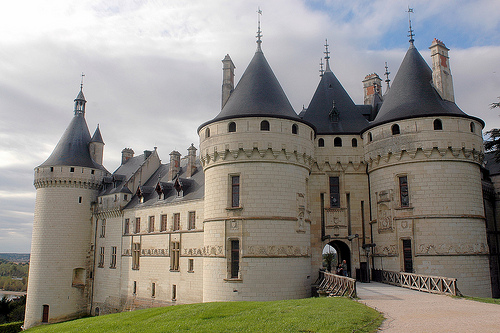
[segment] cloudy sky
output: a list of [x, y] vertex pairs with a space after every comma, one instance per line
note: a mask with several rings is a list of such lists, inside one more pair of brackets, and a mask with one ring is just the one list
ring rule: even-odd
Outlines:
[[0, 14], [0, 252], [29, 252], [34, 205], [33, 169], [48, 157], [73, 116], [73, 101], [79, 90], [81, 72], [85, 73], [84, 91], [87, 101], [86, 117], [91, 133], [99, 123], [105, 143], [104, 165], [111, 171], [117, 169], [122, 148], [131, 147], [138, 153], [157, 146], [161, 157], [167, 162], [169, 152], [175, 149], [184, 154], [191, 143], [198, 145], [197, 127], [220, 112], [221, 61], [228, 52], [236, 66], [236, 81], [240, 77], [254, 53], [258, 5], [262, 9], [263, 51], [297, 113], [308, 104], [319, 80], [318, 71], [326, 37], [330, 45], [332, 70], [357, 104], [362, 104], [362, 80], [366, 74], [375, 72], [382, 76], [387, 61], [393, 79], [408, 46], [408, 5], [414, 9], [412, 20], [417, 48], [430, 63], [429, 46], [434, 37], [444, 41], [449, 51], [457, 104], [467, 113], [486, 120], [486, 129], [500, 127], [499, 112], [488, 109], [500, 94], [500, 26], [497, 14], [500, 6], [499, 0], [414, 0], [409, 2], [392, 0], [266, 0], [186, 0], [117, 1], [109, 0], [18, 0], [1, 2]]

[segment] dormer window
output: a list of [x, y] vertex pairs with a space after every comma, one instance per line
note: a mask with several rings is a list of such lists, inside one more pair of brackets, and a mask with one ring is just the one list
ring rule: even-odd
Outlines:
[[268, 121], [267, 120], [263, 120], [260, 124], [260, 130], [263, 131], [270, 131], [270, 125]]
[[230, 122], [228, 125], [228, 132], [236, 132], [236, 123], [234, 122]]
[[400, 134], [400, 128], [398, 124], [394, 124], [393, 126], [392, 124], [391, 131], [392, 131], [392, 135], [396, 135]]

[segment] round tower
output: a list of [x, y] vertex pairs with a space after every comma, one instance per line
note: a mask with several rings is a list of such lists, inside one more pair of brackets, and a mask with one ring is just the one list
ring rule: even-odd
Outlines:
[[375, 120], [364, 132], [365, 158], [369, 165], [370, 193], [372, 206], [374, 244], [373, 262], [376, 269], [410, 272], [419, 274], [457, 278], [458, 287], [463, 294], [491, 297], [491, 290], [480, 169], [483, 153], [483, 142], [481, 133], [484, 123], [479, 119], [465, 114], [454, 102], [442, 99], [432, 84], [432, 72], [412, 42]]
[[75, 101], [74, 117], [49, 158], [42, 164], [35, 168], [34, 183], [36, 190], [36, 198], [31, 251], [28, 291], [24, 329], [43, 323], [51, 323], [79, 317], [88, 314], [89, 281], [92, 277], [91, 238], [91, 205], [96, 199], [97, 193], [106, 170], [92, 158], [89, 149], [91, 138], [85, 119], [85, 99], [81, 89]]
[[311, 277], [310, 248], [310, 224], [307, 207], [307, 186], [313, 149], [314, 129], [297, 116], [265, 58], [259, 45], [258, 49], [234, 91], [230, 95], [222, 110], [214, 119], [201, 125], [198, 129], [200, 140], [200, 157], [205, 175], [204, 241], [203, 302], [242, 300], [271, 300], [306, 297], [310, 294]]

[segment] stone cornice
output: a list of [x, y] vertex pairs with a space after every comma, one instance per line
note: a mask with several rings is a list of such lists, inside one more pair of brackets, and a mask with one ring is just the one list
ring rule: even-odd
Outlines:
[[40, 179], [35, 178], [34, 185], [36, 189], [40, 188], [57, 187], [82, 188], [94, 190], [98, 190], [101, 186], [101, 182], [99, 179], [71, 178], [38, 178]]

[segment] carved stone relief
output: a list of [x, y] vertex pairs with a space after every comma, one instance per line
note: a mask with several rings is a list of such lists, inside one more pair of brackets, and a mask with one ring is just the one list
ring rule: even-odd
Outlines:
[[271, 245], [267, 246], [263, 245], [250, 245], [244, 253], [243, 257], [306, 257], [310, 255], [310, 247], [306, 246], [300, 247], [302, 246], [280, 245]]
[[397, 246], [393, 244], [391, 245], [376, 246], [374, 249], [374, 255], [377, 256], [396, 256], [398, 255], [397, 250]]
[[393, 231], [393, 219], [392, 212], [388, 205], [387, 205], [383, 203], [379, 203], [378, 206], [378, 215], [377, 213], [378, 229], [379, 233], [382, 232]]
[[417, 246], [417, 251], [416, 255], [451, 255], [470, 254], [474, 255], [479, 254], [487, 254], [489, 253], [487, 245], [483, 243], [469, 244], [446, 244], [442, 243], [440, 244], [421, 244]]

